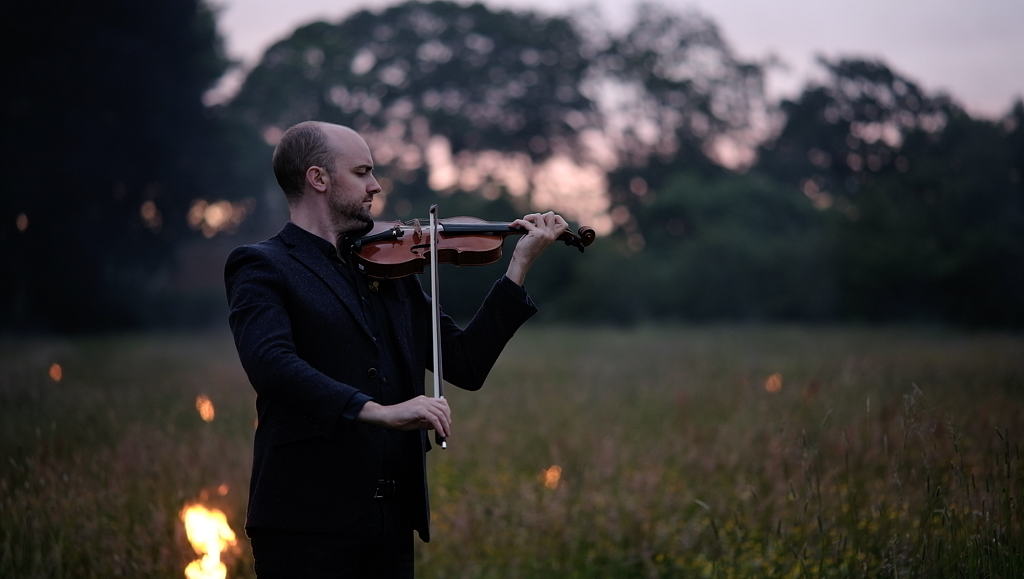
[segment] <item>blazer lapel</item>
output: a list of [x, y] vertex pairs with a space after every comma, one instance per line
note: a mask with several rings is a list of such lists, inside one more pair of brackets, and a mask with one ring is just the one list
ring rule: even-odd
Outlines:
[[282, 239], [289, 247], [289, 254], [316, 274], [338, 297], [349, 310], [367, 335], [372, 337], [372, 333], [359, 302], [359, 297], [354, 289], [343, 283], [341, 275], [335, 270], [334, 266], [297, 226], [289, 221], [279, 234]]

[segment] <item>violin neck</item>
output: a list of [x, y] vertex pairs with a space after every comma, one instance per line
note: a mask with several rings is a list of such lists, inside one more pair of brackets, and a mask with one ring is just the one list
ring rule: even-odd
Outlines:
[[[526, 234], [527, 230], [522, 227], [500, 222], [486, 222], [482, 223], [442, 223], [442, 232], [446, 235], [486, 235], [505, 236]], [[583, 251], [579, 236], [570, 231], [564, 231], [557, 239], [564, 242], [568, 245], [579, 247]]]
[[487, 222], [483, 223], [440, 223], [442, 234], [454, 234], [501, 235], [503, 236], [526, 233], [524, 229], [519, 227], [514, 227], [508, 223], [494, 222]]

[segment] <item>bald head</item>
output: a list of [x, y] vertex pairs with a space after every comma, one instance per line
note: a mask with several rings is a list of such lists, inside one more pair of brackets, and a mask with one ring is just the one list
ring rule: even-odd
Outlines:
[[275, 149], [272, 162], [276, 179], [290, 203], [303, 195], [306, 171], [311, 167], [323, 167], [329, 174], [335, 171], [335, 159], [337, 154], [350, 147], [366, 147], [365, 143], [357, 133], [348, 127], [315, 121], [307, 121], [289, 128], [284, 134]]

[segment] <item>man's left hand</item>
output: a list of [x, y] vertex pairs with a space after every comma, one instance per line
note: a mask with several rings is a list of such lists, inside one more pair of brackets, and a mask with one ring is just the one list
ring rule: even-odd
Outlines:
[[526, 229], [527, 233], [518, 241], [505, 276], [521, 287], [524, 283], [526, 274], [536, 259], [563, 233], [568, 229], [568, 224], [561, 216], [551, 212], [541, 214], [537, 213], [527, 215], [520, 219], [515, 220], [512, 224]]

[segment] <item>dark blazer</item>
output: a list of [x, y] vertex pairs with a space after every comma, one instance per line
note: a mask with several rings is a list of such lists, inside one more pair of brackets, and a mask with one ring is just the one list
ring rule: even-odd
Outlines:
[[[380, 351], [362, 314], [358, 293], [299, 227], [289, 222], [276, 236], [258, 244], [239, 247], [228, 256], [225, 272], [230, 324], [242, 365], [255, 391], [258, 417], [246, 528], [325, 532], [341, 530], [354, 522], [356, 501], [372, 498], [381, 470], [383, 430], [342, 415], [347, 403], [362, 394], [376, 399], [380, 392]], [[442, 315], [442, 353], [446, 381], [469, 390], [479, 389], [507, 341], [537, 309], [519, 286], [504, 278], [496, 283], [472, 321], [462, 330], [447, 316]], [[394, 365], [414, 396], [424, 392], [424, 371], [432, 368], [432, 341], [431, 302], [414, 276], [381, 282], [379, 288], [394, 330]], [[415, 480], [401, 489], [410, 506], [415, 528], [424, 541], [429, 541], [429, 513], [424, 453], [430, 448], [425, 431], [406, 436], [408, 456], [418, 457], [410, 469]]]

